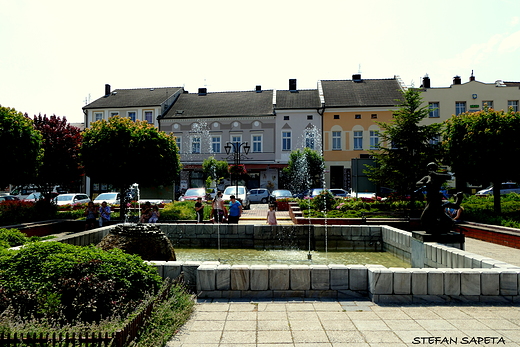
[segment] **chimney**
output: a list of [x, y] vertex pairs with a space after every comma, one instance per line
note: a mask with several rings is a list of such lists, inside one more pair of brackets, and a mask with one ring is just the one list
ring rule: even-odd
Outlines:
[[475, 81], [475, 76], [474, 78], [473, 69], [469, 80], [470, 81]]
[[423, 88], [431, 88], [431, 86], [430, 79], [428, 75], [425, 75], [423, 78]]
[[456, 75], [453, 79], [453, 84], [456, 85], [460, 85], [461, 83], [461, 77], [457, 75], [457, 77]]
[[296, 92], [297, 90], [297, 80], [295, 79], [289, 79], [289, 90], [292, 92]]
[[256, 91], [257, 93], [261, 93], [262, 91], [261, 85], [256, 85]]
[[105, 84], [105, 96], [106, 96], [110, 95], [111, 91], [111, 86], [109, 84]]
[[199, 96], [203, 96], [207, 95], [207, 88], [199, 88], [198, 90], [198, 94]]
[[362, 74], [353, 74], [352, 76], [352, 80], [357, 83], [361, 83], [362, 82], [361, 75]]

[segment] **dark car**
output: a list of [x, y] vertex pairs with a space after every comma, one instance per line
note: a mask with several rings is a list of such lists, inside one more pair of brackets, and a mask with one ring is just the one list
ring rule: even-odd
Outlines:
[[335, 197], [348, 197], [350, 196], [349, 192], [343, 189], [333, 188], [331, 188], [330, 191]]
[[5, 196], [0, 196], [0, 202], [7, 201], [11, 201], [18, 200], [20, 199], [16, 196], [10, 195], [3, 195]]

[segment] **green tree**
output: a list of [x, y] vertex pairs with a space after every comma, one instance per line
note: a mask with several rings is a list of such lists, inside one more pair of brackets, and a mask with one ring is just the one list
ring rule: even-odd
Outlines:
[[33, 121], [13, 108], [2, 107], [0, 104], [0, 161], [3, 167], [0, 171], [0, 188], [6, 187], [9, 184], [27, 184], [32, 182], [39, 167], [43, 156], [42, 139], [42, 134], [33, 127]]
[[441, 158], [440, 145], [432, 144], [437, 142], [442, 125], [438, 124], [423, 125], [419, 123], [428, 116], [429, 111], [427, 107], [422, 107], [422, 101], [421, 92], [416, 89], [408, 89], [403, 95], [402, 102], [399, 109], [393, 113], [393, 119], [389, 122], [376, 122], [381, 129], [379, 133], [380, 141], [376, 150], [371, 151], [376, 163], [375, 167], [367, 168], [367, 174], [370, 180], [380, 186], [388, 187], [396, 190], [398, 194], [411, 195], [416, 188], [416, 183], [427, 171], [427, 163], [437, 161]]
[[209, 156], [211, 157], [204, 159], [202, 166], [203, 172], [205, 176], [216, 182], [218, 185], [220, 181], [229, 175], [228, 168], [228, 163], [225, 161], [220, 161], [216, 160], [213, 156]]
[[51, 192], [53, 187], [57, 185], [68, 187], [77, 186], [83, 172], [80, 161], [79, 152], [82, 138], [80, 129], [69, 124], [65, 118], [61, 118], [54, 115], [50, 117], [38, 115], [40, 116], [34, 116], [34, 127], [41, 132], [43, 139], [44, 156], [36, 178], [33, 183], [40, 188], [40, 191], [45, 195]]
[[298, 193], [310, 188], [317, 187], [321, 187], [324, 169], [324, 161], [323, 156], [316, 151], [307, 147], [302, 150], [298, 149], [291, 152], [287, 167], [282, 170], [288, 182], [289, 188], [293, 193]]
[[481, 184], [493, 183], [494, 209], [496, 214], [501, 214], [500, 193], [501, 182], [518, 179], [520, 174], [514, 163], [520, 155], [520, 138], [517, 133], [520, 128], [520, 113], [514, 112], [510, 108], [507, 112], [494, 110], [486, 107], [483, 111], [462, 114], [451, 118], [445, 122], [444, 138], [443, 145], [445, 152], [445, 163], [451, 166], [459, 181], [466, 181]]
[[125, 211], [124, 197], [126, 191], [131, 184], [136, 183], [145, 187], [157, 185], [168, 185], [177, 180], [181, 169], [180, 158], [175, 136], [164, 133], [145, 121], [133, 121], [129, 118], [116, 116], [107, 121], [103, 120], [92, 123], [90, 128], [84, 131], [81, 149], [81, 155], [86, 174], [91, 177], [94, 181], [112, 184], [120, 189], [121, 195], [121, 217]]

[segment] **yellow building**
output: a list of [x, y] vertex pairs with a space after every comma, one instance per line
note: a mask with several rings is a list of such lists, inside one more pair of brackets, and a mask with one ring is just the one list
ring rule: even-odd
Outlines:
[[352, 80], [321, 80], [318, 84], [318, 90], [322, 93], [325, 104], [323, 115], [323, 151], [325, 163], [325, 183], [327, 187], [350, 189], [352, 176], [352, 159], [359, 158], [368, 158], [369, 150], [374, 148], [379, 142], [378, 132], [380, 128], [376, 122], [388, 122], [392, 117], [393, 112], [399, 108], [399, 101], [405, 88], [398, 76], [388, 79], [362, 79], [360, 74], [352, 75]]

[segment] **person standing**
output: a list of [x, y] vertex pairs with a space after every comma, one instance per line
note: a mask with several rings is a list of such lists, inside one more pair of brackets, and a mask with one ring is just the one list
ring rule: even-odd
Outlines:
[[224, 202], [222, 198], [222, 192], [218, 190], [217, 195], [216, 195], [212, 205], [213, 211], [214, 220], [218, 223], [222, 223], [224, 217], [227, 217], [227, 213], [226, 209], [224, 205]]
[[204, 208], [204, 206], [202, 202], [202, 198], [200, 197], [198, 197], [195, 204], [195, 208], [197, 221], [198, 224], [203, 222]]
[[109, 206], [107, 205], [106, 201], [103, 201], [99, 209], [99, 214], [100, 216], [99, 221], [99, 225], [100, 227], [108, 225], [108, 224], [110, 221], [111, 210]]
[[230, 198], [229, 210], [228, 219], [228, 223], [233, 224], [238, 224], [239, 219], [242, 213], [242, 204], [238, 201], [236, 199], [234, 195], [231, 195]]
[[267, 224], [272, 225], [277, 225], [277, 222], [275, 209], [274, 205], [270, 204], [269, 207], [269, 209], [267, 213]]

